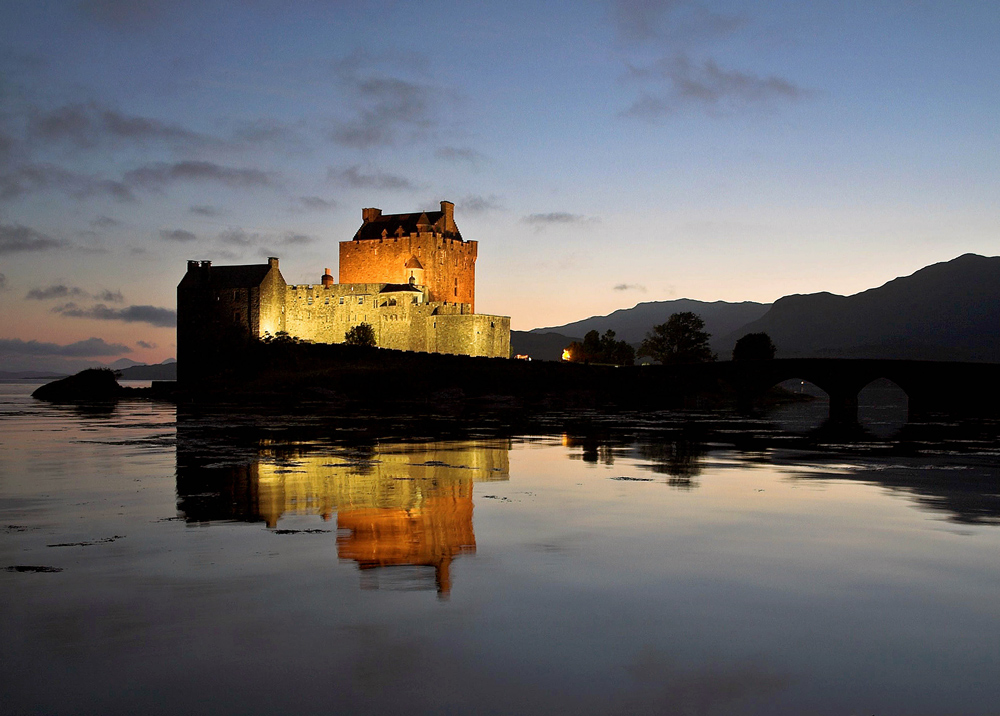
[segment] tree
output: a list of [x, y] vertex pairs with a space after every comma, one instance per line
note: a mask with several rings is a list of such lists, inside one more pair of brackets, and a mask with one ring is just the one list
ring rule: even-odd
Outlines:
[[737, 341], [732, 353], [732, 361], [758, 360], [770, 360], [774, 358], [776, 352], [776, 348], [769, 335], [763, 332], [746, 334]]
[[588, 362], [618, 365], [633, 365], [635, 355], [633, 347], [626, 342], [615, 340], [615, 331], [608, 329], [602, 337], [597, 330], [592, 330], [586, 334], [582, 343], [574, 341], [564, 350], [563, 359], [572, 362]]
[[370, 325], [366, 323], [362, 323], [348, 330], [345, 335], [345, 344], [351, 345], [376, 347], [376, 338], [374, 328]]
[[708, 346], [709, 334], [704, 331], [704, 321], [697, 315], [691, 312], [682, 312], [671, 315], [665, 323], [653, 327], [643, 340], [638, 352], [639, 357], [648, 356], [664, 364], [707, 362], [715, 361], [715, 357]]

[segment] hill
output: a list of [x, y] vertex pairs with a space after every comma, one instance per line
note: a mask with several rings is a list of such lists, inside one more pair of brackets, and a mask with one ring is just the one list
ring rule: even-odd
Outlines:
[[[558, 334], [562, 336], [583, 336], [593, 329], [603, 334], [608, 329], [614, 330], [617, 338], [638, 346], [652, 326], [665, 322], [672, 313], [691, 311], [699, 315], [705, 322], [707, 331], [713, 338], [713, 348], [717, 341], [743, 326], [762, 317], [769, 310], [769, 304], [750, 302], [733, 303], [721, 301], [706, 302], [688, 299], [640, 303], [629, 309], [621, 309], [604, 316], [595, 316], [560, 326], [534, 329], [531, 334]], [[563, 349], [571, 341], [580, 339], [570, 338], [562, 345]], [[535, 353], [527, 352], [535, 358]]]
[[534, 360], [561, 360], [563, 350], [571, 343], [575, 341], [582, 341], [582, 337], [574, 337], [561, 334], [548, 332], [544, 333], [517, 331], [511, 330], [511, 345], [514, 355], [528, 355]]
[[879, 287], [849, 296], [822, 293], [788, 296], [777, 300], [763, 316], [728, 333], [722, 342], [730, 351], [736, 340], [746, 333], [764, 331], [772, 337], [780, 358], [811, 357], [884, 358], [1000, 362], [1000, 258], [966, 254], [953, 260], [928, 266], [909, 276], [897, 278]]

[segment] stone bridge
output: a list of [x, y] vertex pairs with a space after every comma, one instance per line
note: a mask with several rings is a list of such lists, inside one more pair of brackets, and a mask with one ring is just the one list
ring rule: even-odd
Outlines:
[[715, 378], [735, 389], [742, 406], [749, 407], [754, 400], [776, 384], [789, 379], [799, 379], [811, 382], [826, 392], [830, 399], [830, 419], [839, 422], [856, 422], [858, 413], [858, 393], [871, 382], [883, 378], [893, 382], [907, 394], [910, 420], [937, 414], [960, 415], [1000, 413], [1000, 364], [898, 360], [860, 359], [816, 359], [777, 359], [768, 361], [718, 362], [684, 367], [702, 379]]

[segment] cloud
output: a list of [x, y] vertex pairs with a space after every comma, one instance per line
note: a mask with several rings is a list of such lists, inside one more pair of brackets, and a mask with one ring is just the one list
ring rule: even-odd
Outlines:
[[174, 310], [146, 305], [133, 305], [118, 309], [101, 304], [86, 308], [79, 307], [74, 303], [67, 304], [53, 308], [52, 311], [65, 317], [120, 321], [130, 323], [140, 322], [160, 327], [176, 327], [176, 314]]
[[461, 148], [449, 146], [445, 146], [437, 149], [434, 153], [437, 158], [458, 163], [463, 162], [473, 165], [477, 165], [486, 159], [485, 155], [477, 151], [470, 148]]
[[136, 203], [137, 199], [129, 187], [121, 181], [110, 180], [74, 172], [49, 163], [30, 163], [20, 165], [0, 174], [0, 199], [5, 200], [14, 199], [33, 192], [51, 189], [61, 191], [78, 200], [103, 195], [122, 202]]
[[327, 174], [328, 179], [350, 187], [357, 188], [388, 190], [412, 190], [417, 187], [406, 178], [376, 170], [365, 174], [357, 164], [341, 171], [329, 168]]
[[65, 345], [39, 342], [34, 340], [26, 341], [19, 339], [0, 339], [0, 354], [11, 354], [37, 356], [93, 357], [113, 356], [133, 352], [130, 347], [120, 344], [108, 344], [102, 339], [93, 337], [88, 339]]
[[648, 290], [646, 288], [644, 285], [636, 284], [628, 284], [622, 283], [614, 286], [614, 291], [638, 291], [644, 293]]
[[41, 288], [34, 288], [29, 290], [25, 297], [26, 300], [46, 300], [71, 298], [94, 299], [101, 301], [115, 303], [123, 303], [124, 299], [120, 291], [103, 290], [93, 295], [79, 287], [59, 284]]
[[78, 10], [87, 18], [118, 30], [126, 30], [147, 29], [164, 20], [166, 10], [177, 4], [181, 4], [184, 0], [174, 0], [174, 2], [165, 2], [161, 0], [81, 0], [78, 4]]
[[336, 208], [337, 204], [333, 199], [328, 200], [317, 196], [305, 196], [299, 198], [299, 203], [303, 209], [312, 210], [328, 210]]
[[548, 225], [567, 224], [577, 224], [594, 223], [598, 219], [581, 215], [562, 212], [553, 212], [549, 213], [538, 213], [525, 216], [522, 221], [540, 228]]
[[173, 163], [152, 163], [126, 173], [124, 179], [127, 183], [141, 186], [148, 189], [158, 190], [170, 184], [189, 181], [206, 181], [215, 182], [231, 188], [274, 187], [277, 183], [276, 174], [254, 168], [234, 168], [206, 161], [187, 160]]
[[189, 242], [197, 240], [197, 236], [193, 233], [189, 231], [181, 229], [175, 229], [171, 230], [161, 230], [159, 233], [159, 237], [164, 240], [176, 242]]
[[109, 142], [119, 144], [124, 141], [140, 143], [157, 142], [179, 143], [190, 146], [198, 146], [218, 141], [179, 126], [151, 118], [127, 114], [91, 102], [65, 105], [46, 112], [33, 112], [28, 119], [28, 136], [48, 142], [65, 141], [78, 148], [93, 148]]
[[232, 228], [232, 227], [218, 234], [218, 239], [223, 243], [235, 246], [246, 247], [258, 243], [261, 238], [260, 234], [255, 233], [251, 234], [240, 228]]
[[101, 229], [109, 229], [121, 226], [121, 222], [113, 218], [103, 215], [99, 215], [90, 222], [91, 227]]
[[189, 208], [189, 213], [200, 216], [213, 218], [224, 216], [225, 212], [220, 208], [208, 205], [194, 205]]
[[315, 237], [303, 234], [289, 232], [285, 234], [280, 243], [284, 245], [295, 246], [307, 245], [313, 243], [317, 240]]
[[301, 151], [307, 147], [308, 143], [299, 129], [271, 118], [259, 118], [238, 123], [233, 131], [233, 137], [237, 142], [258, 148], [262, 145], [270, 145], [284, 150]]
[[147, 349], [155, 349], [157, 346], [157, 344], [148, 342], [141, 340], [137, 340], [136, 345], [142, 348]]
[[479, 214], [503, 208], [498, 199], [499, 198], [493, 195], [486, 197], [479, 195], [468, 195], [459, 200], [456, 204], [456, 210], [464, 214]]
[[63, 247], [65, 243], [23, 225], [10, 225], [0, 224], [0, 254], [35, 252], [45, 251]]
[[777, 76], [761, 77], [736, 70], [726, 70], [710, 59], [697, 63], [682, 55], [664, 58], [645, 68], [630, 68], [630, 77], [641, 82], [648, 82], [659, 88], [642, 94], [622, 115], [630, 117], [652, 119], [671, 113], [683, 106], [697, 106], [712, 111], [743, 108], [753, 105], [763, 105], [778, 101], [794, 101], [810, 95], [809, 91]]
[[624, 43], [630, 45], [653, 42], [667, 42], [674, 46], [691, 44], [722, 36], [730, 35], [748, 24], [746, 16], [716, 13], [690, 0], [612, 0], [612, 17], [619, 39]]
[[[334, 65], [354, 116], [345, 121], [336, 121], [328, 134], [331, 140], [344, 146], [361, 149], [394, 144], [402, 133], [412, 139], [424, 133], [437, 124], [431, 109], [440, 105], [445, 93], [441, 89], [430, 84], [412, 81], [388, 74], [375, 68], [380, 60], [364, 53], [355, 53]], [[426, 65], [426, 58], [419, 56], [406, 58], [408, 69]]]
[[28, 300], [48, 300], [56, 298], [81, 297], [85, 298], [89, 297], [89, 293], [78, 287], [70, 287], [61, 284], [42, 288], [34, 288], [29, 290], [25, 297]]

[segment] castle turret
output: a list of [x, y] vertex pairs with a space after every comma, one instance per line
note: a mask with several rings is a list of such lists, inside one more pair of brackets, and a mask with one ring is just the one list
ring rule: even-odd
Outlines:
[[443, 215], [444, 225], [443, 229], [445, 233], [452, 233], [457, 231], [457, 227], [454, 220], [454, 203], [447, 201], [441, 201], [440, 203], [441, 211]]
[[329, 287], [333, 285], [334, 281], [333, 277], [329, 268], [325, 268], [324, 273], [321, 278], [321, 283], [323, 287]]

